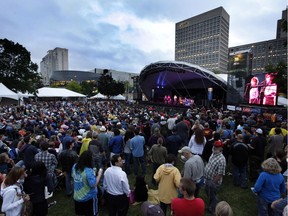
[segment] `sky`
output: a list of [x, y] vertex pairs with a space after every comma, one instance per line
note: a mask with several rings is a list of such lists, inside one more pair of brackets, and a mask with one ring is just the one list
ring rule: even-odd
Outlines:
[[57, 47], [69, 49], [69, 70], [91, 70], [95, 68], [110, 69], [138, 73], [147, 65], [159, 61], [174, 60], [175, 52], [175, 24], [181, 21], [216, 8], [222, 6], [230, 16], [229, 47], [268, 40], [275, 39], [276, 35], [277, 20], [282, 17], [282, 11], [286, 9], [288, 3], [283, 0], [243, 0], [239, 1], [233, 0], [27, 0], [23, 1], [15, 0], [2, 1], [0, 3], [1, 12], [0, 17], [0, 39], [6, 38], [25, 47], [31, 54], [32, 62], [37, 63], [40, 71], [40, 62], [47, 52]]

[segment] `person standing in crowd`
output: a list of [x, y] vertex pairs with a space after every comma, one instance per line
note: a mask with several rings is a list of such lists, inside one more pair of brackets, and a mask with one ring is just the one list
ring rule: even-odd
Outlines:
[[164, 143], [165, 139], [163, 135], [162, 137], [162, 134], [160, 132], [160, 128], [157, 128], [157, 126], [154, 130], [154, 132], [151, 136], [148, 141], [148, 145], [149, 149], [153, 146], [152, 145], [156, 144], [158, 139], [161, 137]]
[[243, 143], [243, 138], [242, 134], [238, 134], [236, 138], [237, 140], [231, 146], [229, 150], [231, 152], [229, 152], [232, 158], [233, 170], [232, 174], [233, 176], [233, 182], [235, 186], [239, 186], [244, 189], [248, 188], [247, 187], [247, 181], [246, 177], [247, 167], [249, 155], [249, 149], [247, 145]]
[[214, 132], [213, 137], [213, 138], [207, 141], [206, 145], [205, 145], [202, 153], [202, 157], [205, 162], [208, 162], [211, 155], [212, 155], [212, 151], [215, 141], [220, 140], [221, 136], [220, 133], [216, 132]]
[[70, 140], [74, 141], [73, 137], [72, 136], [73, 131], [71, 130], [67, 130], [67, 131], [63, 139], [62, 144], [63, 149], [64, 151], [67, 147], [67, 145], [66, 145], [68, 141], [72, 141]]
[[155, 173], [159, 166], [165, 163], [165, 160], [167, 156], [167, 151], [166, 147], [163, 146], [163, 138], [161, 137], [159, 137], [156, 144], [152, 145], [151, 149], [149, 150], [148, 154], [151, 158], [152, 164], [153, 164], [152, 173], [152, 184], [155, 185], [156, 185], [156, 183], [154, 177], [153, 177]]
[[191, 149], [191, 151], [194, 155], [198, 155], [201, 156], [205, 145], [206, 143], [206, 139], [203, 133], [202, 129], [197, 128], [197, 129], [194, 130], [194, 133], [191, 138], [188, 145]]
[[176, 134], [180, 136], [182, 140], [181, 146], [187, 146], [189, 139], [188, 141], [189, 135], [189, 130], [190, 130], [187, 125], [183, 120], [183, 116], [180, 116], [178, 120], [175, 122], [177, 122], [175, 127], [176, 133]]
[[92, 140], [92, 132], [90, 131], [88, 131], [86, 135], [82, 140], [82, 144], [81, 146], [79, 156], [80, 154], [80, 157], [83, 152], [88, 150], [90, 141]]
[[210, 127], [208, 122], [207, 121], [204, 125], [203, 133], [205, 138], [207, 139], [205, 140], [210, 140], [213, 136], [213, 130], [208, 127]]
[[122, 153], [124, 145], [123, 137], [124, 136], [120, 135], [120, 130], [116, 128], [113, 132], [114, 132], [114, 136], [109, 140], [108, 145], [110, 149], [110, 159], [112, 155], [117, 154], [118, 154], [118, 155]]
[[284, 137], [281, 133], [281, 129], [278, 127], [276, 128], [275, 129], [275, 135], [272, 135], [268, 140], [268, 149], [267, 158], [270, 157], [274, 157], [277, 151], [283, 149]]
[[184, 165], [183, 176], [183, 177], [192, 179], [196, 186], [196, 187], [194, 190], [194, 196], [197, 197], [198, 197], [199, 192], [202, 185], [203, 187], [204, 183], [204, 175], [203, 177], [204, 171], [204, 164], [202, 159], [199, 155], [195, 155], [192, 153], [190, 148], [186, 146], [184, 146], [180, 151], [179, 149], [179, 153], [183, 155], [186, 161]]
[[126, 216], [129, 208], [129, 196], [130, 192], [128, 179], [126, 174], [123, 170], [122, 171], [123, 161], [120, 155], [113, 155], [111, 158], [111, 167], [108, 168], [104, 173], [104, 178], [103, 185], [105, 192], [105, 198], [107, 202], [109, 214], [109, 216]]
[[266, 139], [263, 135], [263, 133], [262, 129], [258, 128], [255, 133], [256, 136], [255, 137], [251, 139], [251, 144], [248, 144], [248, 145], [250, 149], [249, 168], [249, 177], [250, 181], [254, 181], [257, 179], [260, 172], [261, 166], [261, 164], [264, 160], [264, 156], [266, 144]]
[[185, 177], [180, 180], [179, 190], [181, 195], [182, 193], [183, 197], [184, 198], [174, 198], [171, 203], [171, 215], [176, 216], [204, 216], [205, 206], [204, 201], [200, 198], [196, 198], [194, 195], [194, 191], [195, 193], [196, 186], [192, 180], [191, 178], [185, 178]]
[[147, 175], [146, 174], [146, 168], [144, 155], [144, 151], [145, 139], [143, 136], [139, 135], [140, 131], [140, 128], [137, 127], [134, 132], [135, 134], [135, 135], [130, 141], [130, 146], [133, 158], [133, 162], [134, 172], [135, 177], [139, 175], [138, 174], [139, 165], [141, 165], [142, 173], [143, 176]]
[[55, 170], [57, 166], [58, 162], [55, 156], [55, 155], [52, 154], [48, 152], [49, 144], [48, 142], [44, 141], [40, 144], [40, 146], [41, 152], [37, 153], [35, 156], [35, 161], [43, 162], [44, 163], [47, 170], [47, 182], [48, 192], [53, 192], [56, 186], [57, 182], [56, 173], [55, 175]]
[[254, 186], [253, 191], [257, 196], [257, 200], [258, 216], [269, 215], [269, 216], [276, 215], [274, 211], [271, 207], [272, 202], [279, 199], [281, 195], [285, 193], [285, 181], [284, 177], [281, 173], [281, 168], [280, 166], [274, 158], [267, 158], [261, 165], [263, 172], [261, 172]]
[[66, 194], [67, 196], [71, 196], [73, 194], [72, 183], [72, 178], [71, 173], [73, 165], [77, 162], [78, 158], [78, 157], [77, 153], [73, 150], [74, 144], [75, 143], [71, 140], [66, 143], [67, 149], [62, 151], [59, 156], [59, 161], [65, 176], [65, 180]]
[[172, 129], [172, 133], [171, 135], [167, 137], [166, 142], [167, 153], [170, 154], [174, 154], [177, 159], [178, 153], [178, 151], [181, 145], [182, 140], [180, 136], [177, 134], [176, 133], [176, 129], [174, 128]]
[[99, 130], [101, 132], [98, 135], [98, 141], [100, 142], [105, 153], [105, 158], [103, 158], [103, 163], [109, 162], [110, 160], [109, 161], [110, 156], [110, 152], [109, 150], [108, 143], [111, 137], [106, 133], [106, 128], [105, 126], [101, 126]]
[[29, 134], [25, 136], [23, 140], [24, 141], [24, 145], [20, 148], [19, 152], [19, 156], [20, 158], [23, 157], [23, 162], [22, 164], [20, 160], [15, 166], [20, 166], [24, 165], [26, 169], [29, 169], [31, 165], [31, 164], [35, 162], [35, 156], [38, 152], [38, 150], [35, 146], [31, 144], [31, 135]]
[[147, 201], [148, 197], [148, 185], [146, 184], [145, 177], [143, 176], [137, 176], [135, 182], [135, 186], [133, 191], [134, 195], [134, 200], [136, 203], [139, 202], [143, 202]]
[[75, 206], [75, 211], [76, 215], [85, 215], [98, 216], [98, 207], [97, 190], [97, 186], [99, 182], [103, 172], [100, 168], [97, 177], [93, 170], [93, 163], [92, 152], [88, 150], [89, 151], [85, 151], [81, 154], [77, 163], [73, 165], [72, 170], [72, 177], [74, 181], [74, 195], [73, 195]]
[[14, 167], [8, 174], [5, 179], [2, 185], [1, 186], [1, 196], [3, 197], [3, 201], [1, 209], [5, 214], [7, 216], [21, 216], [22, 209], [25, 202], [30, 200], [30, 196], [24, 193], [23, 188], [24, 178], [25, 180], [26, 174], [24, 168], [16, 167]]
[[23, 185], [25, 193], [30, 195], [30, 200], [32, 204], [32, 215], [39, 216], [46, 216], [48, 213], [48, 206], [47, 199], [45, 199], [45, 184], [46, 180], [47, 170], [44, 163], [42, 162], [35, 162], [31, 165], [31, 169], [28, 172], [28, 176], [26, 177]]
[[169, 154], [166, 159], [166, 163], [162, 165], [157, 169], [155, 175], [154, 173], [154, 178], [155, 180], [158, 184], [159, 198], [160, 202], [160, 206], [164, 213], [164, 215], [166, 215], [167, 207], [170, 206], [172, 199], [177, 197], [177, 187], [178, 189], [180, 183], [181, 175], [177, 167], [174, 166], [176, 159], [174, 155], [173, 154]]
[[233, 216], [233, 212], [231, 207], [226, 201], [222, 201], [220, 202], [216, 205], [215, 214], [217, 216]]
[[224, 156], [222, 153], [224, 144], [219, 140], [214, 142], [213, 152], [204, 170], [205, 184], [205, 190], [207, 195], [209, 199], [209, 203], [208, 210], [210, 213], [214, 213], [215, 211], [216, 204], [218, 203], [217, 193], [219, 190], [222, 183], [222, 179], [225, 174], [226, 165], [226, 161]]
[[130, 142], [133, 137], [134, 137], [134, 133], [129, 129], [127, 130], [126, 131], [124, 137], [124, 150], [123, 148], [125, 162], [124, 167], [125, 171], [127, 175], [130, 175], [130, 165], [132, 157], [132, 154], [130, 146]]
[[101, 144], [98, 140], [98, 136], [96, 132], [94, 130], [92, 133], [92, 139], [89, 144], [88, 151], [89, 149], [92, 153], [93, 157], [93, 167], [96, 167], [98, 170], [103, 167], [103, 159], [104, 151]]

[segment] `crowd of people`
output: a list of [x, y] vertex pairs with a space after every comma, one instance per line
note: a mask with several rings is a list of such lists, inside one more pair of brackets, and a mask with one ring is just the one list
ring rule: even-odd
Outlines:
[[[167, 208], [175, 216], [196, 215], [204, 215], [204, 211], [218, 215], [233, 215], [233, 211], [227, 202], [219, 200], [217, 194], [220, 188], [224, 186], [223, 177], [232, 174], [234, 186], [246, 190], [249, 184], [255, 184], [252, 190], [257, 196], [258, 215], [281, 215], [286, 209], [287, 200], [284, 176], [287, 176], [287, 124], [284, 120], [272, 122], [259, 114], [225, 111], [213, 108], [208, 110], [204, 107], [195, 109], [185, 108], [160, 107], [126, 102], [105, 101], [87, 102], [71, 101], [31, 102], [20, 105], [0, 107], [0, 161], [2, 210], [7, 215], [21, 215], [26, 202], [32, 204], [32, 215], [48, 215], [48, 207], [47, 196], [55, 191], [60, 181], [64, 178], [67, 197], [73, 196], [76, 215], [98, 215], [100, 204], [105, 204], [110, 215], [127, 215], [130, 202], [142, 203], [142, 211], [145, 216], [155, 207], [154, 215], [167, 215]], [[158, 189], [159, 206], [149, 203], [148, 194], [148, 184]], [[205, 189], [208, 198], [206, 208], [203, 199], [198, 195], [201, 188]], [[133, 188], [129, 183], [128, 176], [136, 180]], [[148, 166], [152, 166], [152, 176], [147, 176]], [[178, 163], [184, 162], [183, 170], [179, 170]]]

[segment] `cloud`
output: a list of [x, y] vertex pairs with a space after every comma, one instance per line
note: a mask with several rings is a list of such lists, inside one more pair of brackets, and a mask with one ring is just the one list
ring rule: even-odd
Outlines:
[[0, 38], [7, 38], [21, 44], [31, 52], [32, 60], [38, 64], [48, 51], [57, 47], [67, 48], [69, 52], [69, 69], [88, 70], [95, 68], [105, 68], [139, 73], [147, 64], [161, 60], [173, 60], [175, 50], [175, 23], [221, 6], [230, 14], [230, 30], [229, 45], [232, 46], [262, 41], [275, 38], [277, 19], [281, 19], [281, 11], [286, 8], [286, 4], [281, 1], [244, 0], [240, 1], [212, 1], [208, 0], [198, 1], [185, 0], [173, 1], [159, 0], [155, 1], [149, 0], [142, 1], [128, 0], [115, 0], [111, 1], [103, 0], [87, 0], [83, 1], [71, 0], [44, 0], [40, 1], [34, 0], [19, 1], [15, 0], [1, 1], [0, 25], [1, 29]]

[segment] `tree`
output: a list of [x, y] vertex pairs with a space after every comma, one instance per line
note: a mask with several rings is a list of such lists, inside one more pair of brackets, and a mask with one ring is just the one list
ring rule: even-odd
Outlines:
[[76, 92], [81, 93], [81, 87], [79, 83], [73, 80], [69, 82], [66, 86], [66, 88], [72, 91]]
[[15, 44], [14, 42], [7, 39], [0, 39], [0, 82], [1, 82], [10, 89], [17, 91], [33, 93], [39, 88], [43, 86], [41, 80], [42, 79], [40, 75], [37, 71], [38, 67], [37, 64], [31, 61], [30, 52], [27, 51], [25, 47], [24, 47], [18, 43]]
[[278, 92], [281, 93], [287, 93], [287, 64], [283, 62], [281, 62], [276, 65], [277, 66], [272, 65], [268, 65], [265, 67], [265, 71], [268, 73], [277, 73], [277, 75], [274, 80], [278, 87]]
[[98, 89], [100, 93], [107, 96], [107, 97], [114, 96], [119, 94], [123, 94], [125, 91], [125, 87], [123, 83], [119, 81], [116, 82], [112, 77], [112, 76], [107, 73], [103, 73], [100, 77], [98, 81]]
[[87, 81], [83, 81], [80, 85], [81, 85], [81, 93], [88, 96], [92, 96], [94, 93], [96, 89], [96, 81], [92, 81], [88, 82]]

